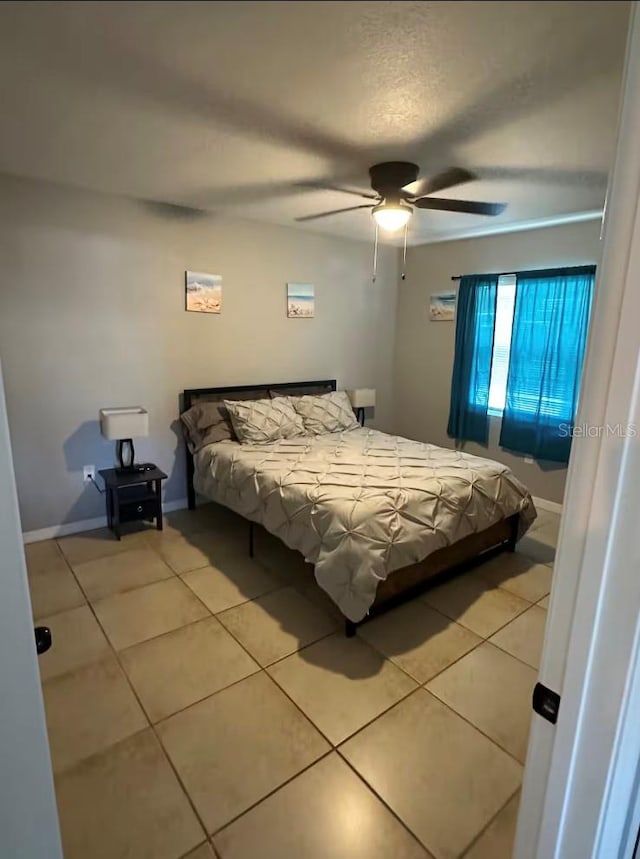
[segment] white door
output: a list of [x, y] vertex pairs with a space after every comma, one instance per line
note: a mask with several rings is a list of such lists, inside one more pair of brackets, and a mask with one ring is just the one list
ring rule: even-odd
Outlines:
[[5, 859], [62, 859], [58, 821], [34, 637], [18, 508], [2, 379], [0, 371], [0, 856]]
[[577, 423], [600, 428], [595, 435], [574, 441], [571, 458], [539, 681], [562, 697], [556, 726], [535, 715], [533, 719], [515, 851], [517, 859], [631, 859], [640, 810], [636, 797], [640, 772], [640, 195], [640, 14], [633, 4], [617, 151], [608, 201], [602, 262], [600, 267]]

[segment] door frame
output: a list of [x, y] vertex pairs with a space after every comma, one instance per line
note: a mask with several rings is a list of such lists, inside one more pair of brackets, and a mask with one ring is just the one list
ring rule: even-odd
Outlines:
[[640, 558], [640, 288], [640, 54], [640, 16], [636, 2], [632, 5], [616, 154], [605, 221], [603, 254], [598, 276], [577, 424], [604, 428], [619, 425], [635, 435], [617, 436], [601, 429], [600, 435], [574, 441], [570, 462], [539, 680], [562, 696], [559, 714], [555, 727], [537, 715], [533, 716], [514, 855], [518, 859], [605, 859], [631, 856], [639, 821], [640, 806], [634, 793], [640, 780]]
[[0, 854], [4, 859], [25, 859], [35, 857], [63, 859], [43, 701], [37, 658], [26, 569], [1, 370], [0, 366], [0, 675], [2, 682], [0, 701]]

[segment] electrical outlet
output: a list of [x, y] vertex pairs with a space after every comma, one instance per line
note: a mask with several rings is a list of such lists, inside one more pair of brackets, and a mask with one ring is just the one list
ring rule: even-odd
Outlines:
[[83, 468], [83, 481], [86, 483], [95, 480], [95, 465], [85, 465]]

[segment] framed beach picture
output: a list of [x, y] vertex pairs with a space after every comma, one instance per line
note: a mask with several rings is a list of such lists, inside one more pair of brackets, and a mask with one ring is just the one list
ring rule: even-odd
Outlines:
[[186, 271], [186, 311], [220, 314], [222, 306], [222, 276], [200, 272]]
[[315, 306], [314, 285], [301, 283], [287, 283], [287, 316], [290, 318], [310, 318], [314, 317]]
[[453, 321], [455, 317], [456, 296], [454, 292], [448, 293], [432, 294], [430, 298], [430, 321]]

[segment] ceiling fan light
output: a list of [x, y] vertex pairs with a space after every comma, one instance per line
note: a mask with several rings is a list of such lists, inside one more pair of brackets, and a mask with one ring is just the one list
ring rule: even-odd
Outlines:
[[372, 214], [376, 222], [381, 229], [391, 232], [398, 230], [405, 226], [408, 222], [413, 212], [410, 207], [402, 203], [381, 203], [373, 208]]

